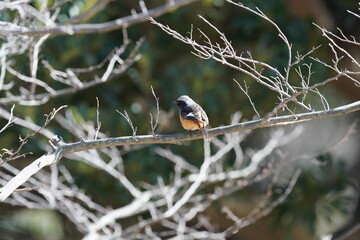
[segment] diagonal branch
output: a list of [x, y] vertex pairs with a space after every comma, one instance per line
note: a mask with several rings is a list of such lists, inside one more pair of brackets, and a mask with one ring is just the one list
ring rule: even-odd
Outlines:
[[147, 21], [149, 17], [157, 17], [174, 10], [182, 6], [198, 1], [199, 0], [175, 0], [173, 1], [167, 1], [167, 3], [163, 5], [145, 12], [138, 13], [111, 21], [102, 23], [88, 24], [66, 25], [57, 25], [44, 28], [34, 28], [20, 27], [16, 28], [3, 26], [0, 31], [0, 35], [24, 35], [28, 36], [43, 35], [49, 34], [53, 36], [56, 35], [69, 35], [80, 34], [99, 33], [108, 32], [127, 27], [138, 23]]

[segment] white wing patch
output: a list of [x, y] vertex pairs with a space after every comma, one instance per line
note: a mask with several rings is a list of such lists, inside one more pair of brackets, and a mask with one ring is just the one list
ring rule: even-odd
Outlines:
[[192, 112], [190, 112], [185, 116], [190, 117], [195, 117], [196, 119], [196, 115]]

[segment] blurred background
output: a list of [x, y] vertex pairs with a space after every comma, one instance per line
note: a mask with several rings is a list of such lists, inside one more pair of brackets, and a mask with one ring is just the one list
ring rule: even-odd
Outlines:
[[[140, 50], [142, 57], [127, 72], [107, 83], [73, 94], [53, 99], [44, 105], [35, 107], [15, 106], [15, 116], [32, 119], [38, 125], [44, 122], [44, 114], [61, 105], [68, 105], [79, 120], [96, 121], [96, 96], [100, 103], [101, 130], [111, 137], [132, 135], [132, 131], [125, 120], [115, 110], [126, 110], [137, 128], [138, 135], [151, 133], [149, 113], [156, 113], [156, 103], [151, 92], [151, 85], [158, 97], [161, 113], [157, 133], [175, 133], [184, 131], [178, 122], [177, 109], [173, 102], [178, 96], [186, 94], [202, 105], [209, 117], [211, 127], [228, 125], [234, 112], [241, 111], [243, 115], [241, 121], [251, 120], [255, 114], [249, 101], [233, 80], [246, 81], [251, 96], [261, 116], [270, 111], [278, 100], [274, 94], [267, 89], [261, 87], [242, 74], [213, 61], [200, 59], [191, 54], [191, 48], [169, 36], [156, 26], [147, 21], [127, 28], [133, 46], [138, 39], [145, 38]], [[259, 240], [292, 239], [317, 239], [322, 234], [338, 230], [348, 222], [357, 222], [360, 218], [360, 213], [357, 209], [360, 159], [359, 150], [359, 134], [353, 134], [343, 143], [325, 154], [321, 152], [343, 136], [359, 113], [348, 116], [316, 121], [304, 125], [304, 132], [301, 137], [283, 149], [289, 159], [304, 154], [319, 153], [310, 161], [295, 160], [294, 164], [304, 169], [294, 190], [284, 204], [276, 208], [270, 215], [243, 229], [231, 239]], [[271, 25], [255, 16], [221, 0], [203, 0], [178, 9], [155, 19], [183, 34], [189, 32], [193, 23], [194, 28], [209, 29], [197, 15], [203, 16], [226, 34], [239, 52], [250, 51], [254, 59], [266, 62], [279, 69], [283, 69], [287, 63], [287, 49]], [[325, 40], [313, 22], [332, 31], [339, 27], [347, 35], [360, 39], [360, 19], [348, 14], [347, 10], [358, 11], [359, 3], [353, 0], [340, 1], [336, 0], [250, 0], [241, 2], [250, 7], [258, 7], [281, 28], [292, 44], [294, 53], [306, 53], [314, 46], [323, 45], [315, 54], [331, 61], [332, 56]], [[79, 68], [98, 64], [116, 47], [122, 44], [123, 37], [121, 29], [105, 33], [53, 37], [47, 41], [41, 51], [41, 56], [59, 70], [68, 67]], [[0, 204], [0, 239], [78, 239], [82, 236], [64, 216], [55, 211], [30, 209]], [[78, 186], [93, 196], [93, 200], [104, 206], [121, 207], [131, 198], [117, 182], [89, 166], [77, 162], [62, 160], [60, 164], [64, 164], [73, 175]], [[133, 183], [145, 182], [154, 183], [159, 175], [167, 179], [172, 165], [154, 153], [154, 146], [147, 146], [124, 156], [126, 172]], [[240, 216], [246, 214], [254, 207], [263, 188], [262, 184], [255, 184], [248, 188], [216, 202], [205, 212], [220, 232], [231, 223], [219, 209], [225, 204]], [[360, 99], [360, 88], [355, 88], [352, 82], [340, 80], [321, 89], [332, 107]], [[90, 22], [103, 22], [129, 15], [132, 9], [139, 9], [138, 2], [133, 0], [111, 1], [107, 8], [92, 18]], [[200, 166], [203, 159], [202, 141], [194, 141], [178, 146], [168, 146], [172, 151], [191, 161], [193, 165]], [[42, 145], [47, 144], [43, 137], [35, 136], [30, 139], [22, 151], [31, 151], [33, 155], [17, 160], [19, 166], [24, 166], [44, 153]], [[70, 0], [61, 11], [60, 18], [64, 21], [84, 11], [96, 1]], [[254, 150], [263, 147], [270, 134], [270, 129], [258, 129], [251, 133], [242, 147]], [[15, 126], [0, 135], [1, 146], [11, 149], [18, 145], [18, 136], [27, 134]], [[321, 65], [313, 64], [313, 81], [321, 81], [332, 73]], [[47, 127], [68, 142], [79, 141], [55, 124]], [[149, 9], [159, 5], [158, 1], [145, 1]], [[355, 233], [345, 239], [352, 240], [360, 239], [360, 233]], [[25, 72], [29, 71], [28, 62], [24, 61], [20, 67]], [[48, 72], [44, 71], [37, 76], [46, 81]], [[216, 33], [209, 30], [208, 35], [217, 38]], [[351, 46], [343, 44], [343, 48], [352, 51]], [[285, 179], [289, 175], [285, 167], [283, 175]], [[351, 68], [350, 61], [347, 68]]]

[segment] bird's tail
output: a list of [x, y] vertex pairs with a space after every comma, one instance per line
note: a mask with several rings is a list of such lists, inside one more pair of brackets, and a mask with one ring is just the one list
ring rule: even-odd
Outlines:
[[200, 130], [202, 134], [204, 140], [206, 141], [210, 141], [211, 140], [210, 136], [209, 136], [207, 131], [206, 128], [202, 127], [200, 127]]

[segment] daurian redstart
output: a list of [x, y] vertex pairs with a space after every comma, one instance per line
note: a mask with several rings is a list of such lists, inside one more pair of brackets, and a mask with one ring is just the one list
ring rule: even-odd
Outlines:
[[180, 119], [181, 124], [185, 130], [200, 130], [202, 134], [204, 140], [209, 141], [210, 141], [210, 138], [207, 131], [205, 127], [209, 124], [209, 121], [207, 115], [200, 105], [199, 105], [188, 96], [187, 95], [183, 95], [178, 98], [175, 102], [178, 106], [179, 107]]

